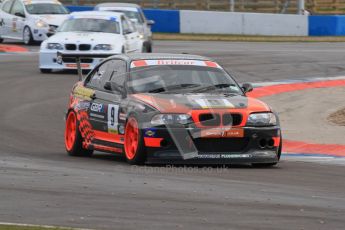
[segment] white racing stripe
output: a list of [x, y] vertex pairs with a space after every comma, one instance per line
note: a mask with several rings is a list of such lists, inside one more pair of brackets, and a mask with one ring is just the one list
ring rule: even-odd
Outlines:
[[27, 227], [37, 227], [50, 229], [55, 228], [55, 229], [58, 228], [62, 230], [64, 229], [77, 230], [91, 230], [93, 229], [79, 228], [64, 227], [58, 226], [42, 225], [25, 224], [21, 223], [16, 223], [4, 222], [0, 222], [0, 225], [10, 226]]

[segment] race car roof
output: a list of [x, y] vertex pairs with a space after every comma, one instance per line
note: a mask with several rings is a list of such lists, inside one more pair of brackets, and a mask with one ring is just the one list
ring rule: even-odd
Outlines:
[[128, 61], [141, 60], [158, 60], [165, 59], [169, 60], [169, 59], [173, 60], [177, 59], [182, 60], [197, 60], [208, 61], [212, 61], [212, 60], [206, 57], [201, 56], [197, 55], [183, 54], [178, 54], [158, 53], [132, 53], [134, 54], [121, 55], [119, 56], [124, 56]]
[[125, 14], [119, 12], [101, 11], [85, 11], [81, 12], [74, 12], [70, 14], [70, 17], [75, 18], [93, 18], [104, 19], [113, 20], [120, 19], [122, 15], [124, 15]]
[[140, 8], [140, 6], [136, 4], [130, 3], [102, 3], [97, 5], [96, 4], [95, 9], [99, 9], [101, 7], [112, 7], [110, 8], [115, 7], [123, 7], [136, 8]]

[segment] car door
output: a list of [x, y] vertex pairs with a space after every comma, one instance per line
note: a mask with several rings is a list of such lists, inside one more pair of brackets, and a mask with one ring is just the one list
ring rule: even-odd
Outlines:
[[11, 37], [18, 39], [22, 39], [23, 37], [23, 31], [25, 23], [25, 14], [24, 5], [19, 0], [15, 0], [11, 9], [12, 21]]
[[122, 28], [123, 30], [123, 34], [125, 38], [126, 43], [125, 45], [126, 53], [128, 53], [135, 52], [137, 49], [137, 41], [139, 37], [139, 33], [135, 32], [133, 27], [127, 19], [125, 16], [121, 17]]
[[105, 146], [113, 149], [109, 150], [115, 152], [122, 146], [118, 146], [121, 142], [119, 134], [119, 117], [120, 105], [122, 97], [121, 94], [111, 91], [105, 89], [104, 87], [106, 82], [109, 82], [114, 76], [117, 72], [114, 67], [118, 61], [114, 60], [108, 60], [100, 65], [92, 74], [90, 81], [85, 85], [95, 90], [95, 93], [91, 101], [90, 107], [88, 111], [89, 119], [94, 131], [95, 135], [94, 142], [93, 144], [97, 146]]
[[11, 36], [10, 33], [12, 30], [12, 16], [10, 13], [14, 0], [8, 0], [2, 4], [2, 7], [0, 13], [0, 36], [3, 37], [9, 37]]

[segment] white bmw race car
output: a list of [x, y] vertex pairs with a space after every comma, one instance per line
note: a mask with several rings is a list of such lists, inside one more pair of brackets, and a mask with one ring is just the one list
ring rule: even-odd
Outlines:
[[55, 33], [56, 28], [61, 25], [64, 20], [68, 18], [69, 12], [61, 3], [55, 0], [4, 0], [0, 7], [0, 43], [5, 38], [21, 40], [26, 44], [29, 44], [35, 41], [42, 41], [46, 39], [50, 36]]
[[79, 54], [84, 55], [88, 58], [81, 58], [80, 62], [83, 69], [92, 69], [105, 57], [110, 56], [115, 54], [137, 52], [142, 52], [143, 48], [143, 44], [138, 32], [131, 22], [123, 13], [95, 11], [73, 12], [69, 18], [58, 28], [57, 33], [41, 43], [40, 54], [39, 67], [42, 73], [47, 73], [54, 69], [77, 69], [76, 59], [70, 58], [63, 58], [57, 53], [68, 54]]

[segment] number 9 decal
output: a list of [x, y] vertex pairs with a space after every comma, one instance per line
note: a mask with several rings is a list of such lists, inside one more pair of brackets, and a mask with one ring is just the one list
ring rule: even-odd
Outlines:
[[118, 134], [118, 117], [119, 107], [118, 105], [110, 104], [108, 106], [108, 121], [107, 123], [108, 127], [108, 131], [109, 133]]

